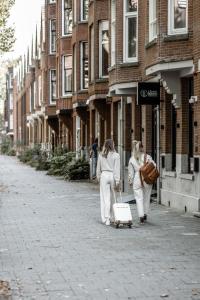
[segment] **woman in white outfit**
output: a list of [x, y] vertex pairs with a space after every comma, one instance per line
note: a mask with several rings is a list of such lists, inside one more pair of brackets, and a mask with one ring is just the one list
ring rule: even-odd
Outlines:
[[[145, 155], [143, 151], [143, 146], [141, 142], [139, 141], [134, 140], [132, 143], [132, 157], [130, 158], [128, 168], [128, 172], [129, 184], [133, 186], [133, 191], [137, 206], [138, 215], [140, 219], [140, 223], [143, 224], [147, 219], [147, 215], [149, 210], [152, 185], [148, 184], [143, 181], [142, 185], [140, 174], [140, 168], [144, 165]], [[146, 154], [146, 161], [150, 161], [154, 163], [155, 166], [155, 162], [152, 160], [151, 156]]]
[[97, 179], [100, 183], [100, 196], [101, 216], [102, 222], [107, 225], [110, 225], [111, 211], [111, 192], [112, 192], [114, 188], [119, 189], [120, 181], [120, 157], [118, 153], [115, 152], [113, 140], [109, 139], [105, 141], [102, 152], [99, 155], [97, 165]]

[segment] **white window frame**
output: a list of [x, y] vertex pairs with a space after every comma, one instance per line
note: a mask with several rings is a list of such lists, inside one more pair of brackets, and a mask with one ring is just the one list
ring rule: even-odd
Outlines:
[[107, 30], [108, 32], [109, 30], [109, 22], [106, 20], [99, 22], [99, 78], [108, 78], [108, 75], [102, 75], [102, 32]]
[[186, 6], [187, 4], [186, 13], [186, 26], [185, 28], [175, 29], [174, 26], [174, 1], [176, 0], [168, 0], [168, 35], [174, 35], [183, 34], [187, 34], [188, 32], [188, 0], [186, 0]]
[[111, 43], [110, 48], [111, 46], [111, 54], [110, 52], [111, 58], [111, 66], [114, 66], [116, 63], [116, 0], [111, 0], [111, 20], [110, 24], [111, 28], [111, 38], [110, 36]]
[[77, 90], [77, 72], [76, 70], [77, 66], [76, 61], [77, 63], [76, 54], [76, 44], [74, 44], [73, 49], [73, 67], [72, 65], [73, 71], [72, 69], [73, 75], [73, 92], [76, 92]]
[[[56, 21], [56, 19], [51, 19], [50, 21], [49, 30], [50, 28], [49, 41], [49, 53], [51, 54], [55, 54], [56, 52], [56, 35], [55, 38], [55, 51], [52, 51], [52, 23], [54, 20], [56, 24]], [[56, 29], [55, 32], [56, 34]], [[56, 25], [55, 23], [55, 27]]]
[[[56, 98], [53, 102], [52, 99], [52, 71], [55, 71], [56, 73], [56, 69], [50, 69], [49, 72], [50, 81], [49, 92], [49, 104], [52, 105], [56, 105]], [[57, 80], [57, 75], [56, 78]]]
[[[123, 41], [124, 39], [123, 48], [123, 62], [138, 62], [138, 14], [139, 4], [139, 0], [138, 1], [138, 3], [137, 12], [126, 12], [126, 8], [127, 2], [126, 0], [124, 1], [124, 5], [123, 20], [124, 18], [123, 25], [124, 23], [123, 30]], [[129, 57], [128, 56], [128, 19], [131, 18], [136, 18], [136, 27], [137, 25], [136, 32], [136, 37], [137, 35], [136, 41], [137, 45], [136, 46], [136, 56], [131, 58]]]
[[[88, 45], [88, 42], [86, 41], [82, 41], [80, 44], [80, 69], [81, 77], [80, 75], [81, 79], [81, 85], [80, 83], [81, 90], [87, 90], [89, 86], [89, 81], [88, 83], [88, 87], [83, 87], [83, 79], [84, 81], [83, 74], [83, 44], [87, 43]], [[89, 54], [88, 56], [88, 65], [89, 63]]]
[[73, 0], [73, 24], [76, 24], [77, 18], [77, 10], [76, 7], [77, 9], [77, 5], [76, 1], [78, 0]]
[[41, 106], [41, 102], [42, 92], [42, 83], [41, 78], [42, 80], [41, 75], [39, 75], [38, 78], [38, 105]]
[[[149, 0], [149, 41], [151, 41], [157, 38], [157, 0]], [[153, 29], [155, 24], [156, 28], [156, 33], [155, 35]], [[152, 17], [155, 15], [155, 18]]]
[[[66, 0], [62, 0], [62, 36], [71, 36], [72, 34], [72, 32], [68, 33], [65, 33], [64, 30], [64, 1]], [[73, 9], [72, 10], [72, 23], [73, 21]], [[72, 6], [73, 7], [73, 3]]]
[[[66, 94], [65, 90], [64, 86], [65, 88], [64, 75], [64, 63], [65, 57], [69, 57], [68, 56], [72, 57], [72, 55], [63, 55], [62, 58], [62, 95], [63, 97], [68, 96], [70, 96], [71, 98], [72, 94], [72, 83], [71, 86], [71, 91], [68, 91]], [[73, 70], [73, 61], [72, 63], [72, 72]], [[73, 77], [73, 74], [72, 75]]]
[[90, 75], [90, 80], [91, 82], [94, 81], [95, 77], [94, 64], [94, 25], [91, 25], [90, 30], [90, 65], [89, 69]]
[[13, 110], [13, 98], [14, 100], [13, 96], [13, 92], [10, 92], [9, 97], [9, 110]]
[[[80, 19], [83, 23], [83, 21], [87, 21], [88, 19], [88, 17], [84, 19], [83, 16], [83, 12], [84, 2], [87, 0], [80, 0], [81, 4], [81, 12]], [[88, 0], [88, 4], [89, 6], [89, 2]]]

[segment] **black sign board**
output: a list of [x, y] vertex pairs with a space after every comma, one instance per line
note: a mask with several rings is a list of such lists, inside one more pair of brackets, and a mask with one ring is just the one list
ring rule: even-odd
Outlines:
[[160, 83], [158, 82], [138, 82], [137, 100], [137, 104], [140, 105], [159, 105], [160, 103]]

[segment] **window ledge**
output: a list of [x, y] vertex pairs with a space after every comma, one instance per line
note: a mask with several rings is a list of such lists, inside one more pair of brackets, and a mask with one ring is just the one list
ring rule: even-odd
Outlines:
[[133, 67], [138, 67], [139, 66], [139, 62], [123, 62], [125, 63], [121, 63], [120, 66], [119, 64], [120, 68]]
[[163, 171], [163, 175], [166, 177], [171, 177], [176, 178], [177, 176], [176, 172], [174, 171]]
[[72, 94], [68, 94], [67, 95], [63, 95], [62, 94], [61, 99], [71, 98], [72, 96]]
[[179, 176], [179, 178], [187, 180], [189, 180], [193, 181], [194, 179], [194, 175], [192, 174], [186, 173], [188, 174], [182, 173], [180, 173]]
[[154, 39], [148, 42], [145, 46], [146, 49], [150, 48], [155, 45], [157, 44], [157, 38], [154, 38]]
[[101, 83], [108, 82], [108, 77], [106, 78], [100, 78], [96, 80], [97, 83]]
[[108, 68], [108, 72], [110, 72], [115, 69], [116, 69], [116, 65], [114, 65]]
[[78, 25], [83, 24], [87, 24], [88, 22], [88, 20], [81, 20], [77, 22]]
[[[82, 89], [77, 91], [77, 94], [84, 94], [88, 94], [88, 89]], [[74, 94], [73, 92], [73, 95], [75, 95], [76, 93]]]
[[187, 40], [189, 39], [189, 35], [188, 33], [186, 34], [177, 34], [169, 35], [165, 35], [163, 39], [165, 41], [163, 42], [178, 41], [182, 41]]

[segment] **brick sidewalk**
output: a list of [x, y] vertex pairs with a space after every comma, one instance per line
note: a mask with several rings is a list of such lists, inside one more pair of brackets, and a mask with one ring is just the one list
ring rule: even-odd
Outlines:
[[0, 280], [8, 281], [12, 289], [12, 299], [46, 299], [59, 300], [64, 299], [121, 300], [128, 299], [145, 300], [169, 299], [177, 300], [200, 299], [200, 219], [187, 215], [178, 213], [170, 209], [153, 204], [149, 222], [143, 226], [138, 226], [135, 205], [131, 205], [135, 222], [132, 229], [125, 228], [119, 229], [104, 226], [100, 222], [99, 195], [97, 186], [86, 183], [69, 183], [54, 177], [46, 176], [44, 172], [38, 172], [12, 158], [0, 156]]

